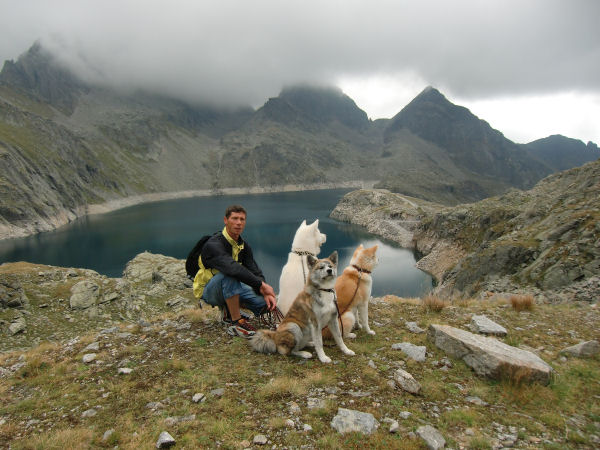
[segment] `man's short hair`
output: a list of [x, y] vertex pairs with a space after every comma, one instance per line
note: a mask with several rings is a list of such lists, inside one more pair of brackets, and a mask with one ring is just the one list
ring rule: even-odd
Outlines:
[[247, 217], [247, 213], [244, 207], [240, 205], [231, 205], [229, 206], [228, 206], [225, 212], [225, 217], [228, 218], [233, 213], [243, 213]]

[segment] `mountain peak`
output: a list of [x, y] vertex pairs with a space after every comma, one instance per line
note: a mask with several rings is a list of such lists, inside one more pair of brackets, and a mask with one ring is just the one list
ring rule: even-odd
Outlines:
[[342, 90], [334, 86], [323, 86], [297, 85], [284, 88], [278, 97], [268, 101], [262, 108], [269, 117], [274, 118], [270, 113], [274, 107], [280, 112], [284, 110], [288, 122], [293, 119], [307, 120], [321, 124], [327, 124], [335, 120], [350, 128], [360, 130], [368, 126], [369, 121], [366, 113], [359, 108], [351, 98], [344, 94]]
[[26, 94], [37, 98], [69, 114], [73, 111], [79, 92], [85, 85], [70, 71], [60, 66], [49, 51], [42, 46], [37, 40], [26, 52], [19, 56], [16, 62], [9, 60], [5, 61], [0, 76], [0, 84], [8, 85]]

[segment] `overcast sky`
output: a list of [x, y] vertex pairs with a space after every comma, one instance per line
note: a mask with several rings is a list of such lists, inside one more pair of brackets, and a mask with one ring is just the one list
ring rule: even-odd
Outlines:
[[600, 144], [600, 1], [596, 0], [318, 0], [244, 0], [234, 1], [168, 0], [0, 0], [0, 60], [15, 60], [37, 40], [88, 79], [130, 88], [143, 87], [171, 94], [193, 101], [259, 107], [270, 97], [277, 96], [284, 86], [303, 82], [338, 85], [373, 119], [392, 117], [429, 84], [439, 89], [450, 101], [465, 106], [515, 142], [528, 142], [554, 133]]

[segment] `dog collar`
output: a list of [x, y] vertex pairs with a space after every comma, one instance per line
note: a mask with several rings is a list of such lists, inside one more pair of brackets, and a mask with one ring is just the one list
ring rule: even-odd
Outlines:
[[352, 265], [352, 267], [356, 269], [358, 271], [362, 273], [370, 274], [372, 272], [367, 270], [366, 270], [357, 266], [358, 265]]
[[326, 292], [335, 293], [335, 290], [333, 288], [329, 289], [327, 289], [319, 288], [320, 291]]
[[293, 249], [293, 253], [294, 253], [300, 256], [306, 256], [310, 255], [314, 257], [316, 257], [317, 256], [313, 253], [308, 251], [294, 250]]

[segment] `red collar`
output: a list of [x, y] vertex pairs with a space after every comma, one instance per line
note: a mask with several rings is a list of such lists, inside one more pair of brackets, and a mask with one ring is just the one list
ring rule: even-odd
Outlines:
[[353, 264], [352, 267], [354, 268], [361, 273], [371, 274], [371, 271], [369, 271], [359, 267], [358, 266]]

